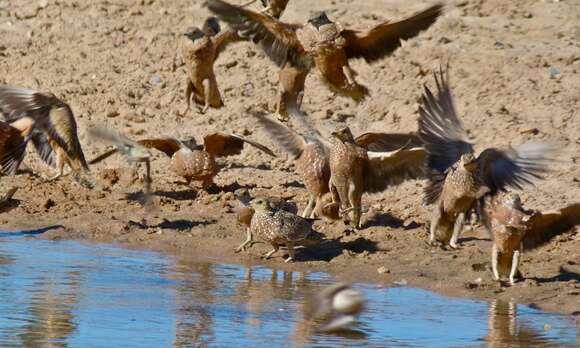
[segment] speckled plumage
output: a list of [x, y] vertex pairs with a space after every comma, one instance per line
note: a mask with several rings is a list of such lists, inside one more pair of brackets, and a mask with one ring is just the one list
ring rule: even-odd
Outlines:
[[[397, 185], [408, 179], [422, 178], [425, 173], [425, 166], [424, 161], [426, 154], [424, 149], [420, 147], [414, 147], [410, 148], [406, 145], [396, 150], [388, 152], [380, 152], [368, 151], [366, 147], [360, 146], [348, 127], [342, 127], [333, 132], [334, 140], [331, 148], [329, 161], [331, 174], [329, 185], [334, 204], [338, 203], [343, 214], [350, 212], [349, 220], [353, 228], [360, 228], [361, 208], [361, 201], [363, 192], [380, 192], [393, 185]], [[390, 134], [384, 134], [384, 138], [389, 138]]]
[[284, 261], [289, 262], [295, 260], [294, 245], [308, 237], [312, 230], [312, 222], [305, 219], [297, 215], [284, 210], [276, 209], [264, 198], [256, 198], [250, 203], [255, 212], [252, 217], [249, 232], [246, 241], [239, 246], [237, 250], [244, 250], [247, 245], [253, 242], [254, 237], [272, 245], [274, 249], [265, 255], [266, 259], [278, 251], [280, 246], [286, 246], [290, 257]]
[[208, 152], [201, 150], [192, 150], [184, 146], [182, 146], [171, 158], [170, 170], [186, 180], [187, 184], [189, 184], [193, 181], [201, 181], [204, 188], [205, 187], [209, 187], [213, 183], [213, 179], [219, 170], [214, 158]]
[[419, 135], [428, 152], [427, 162], [430, 170], [429, 183], [425, 190], [425, 204], [437, 203], [431, 222], [429, 242], [433, 244], [441, 242], [454, 248], [458, 246], [458, 239], [470, 210], [476, 210], [489, 230], [489, 220], [485, 211], [485, 197], [493, 196], [509, 187], [520, 189], [526, 184], [531, 184], [533, 180], [538, 179], [548, 169], [549, 160], [545, 155], [556, 148], [549, 145], [531, 142], [504, 150], [488, 148], [475, 157], [473, 145], [465, 140], [465, 131], [454, 107], [454, 103], [447, 80], [447, 74], [442, 69], [434, 76], [438, 91], [436, 96], [425, 86], [423, 95], [419, 123]]
[[523, 209], [519, 195], [510, 193], [490, 208], [489, 213], [492, 219], [493, 242], [492, 251], [492, 268], [494, 279], [499, 281], [503, 278], [508, 278], [511, 284], [519, 274], [518, 266], [524, 250], [536, 248], [548, 242], [554, 237], [569, 230], [574, 226], [580, 224], [580, 203], [573, 204], [559, 210], [548, 212], [542, 212]]
[[[137, 142], [146, 148], [154, 148], [164, 153], [171, 158], [171, 161], [169, 169], [179, 176], [185, 179], [188, 185], [193, 181], [201, 181], [203, 189], [213, 185], [213, 179], [220, 169], [215, 160], [216, 157], [227, 156], [241, 153], [245, 143], [249, 144], [258, 149], [272, 156], [276, 156], [273, 152], [264, 146], [243, 137], [233, 134], [227, 134], [219, 132], [208, 134], [204, 138], [204, 145], [202, 146], [197, 144], [194, 138], [182, 141], [174, 138], [158, 138], [144, 139]], [[115, 149], [106, 153], [92, 160], [91, 164], [101, 161], [114, 153]]]

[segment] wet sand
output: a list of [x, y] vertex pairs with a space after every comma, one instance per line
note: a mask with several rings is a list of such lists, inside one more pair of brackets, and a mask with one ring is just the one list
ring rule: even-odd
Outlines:
[[[24, 162], [36, 173], [0, 178], [1, 193], [16, 185], [19, 207], [0, 215], [2, 230], [31, 230], [61, 224], [39, 238], [88, 240], [170, 252], [186, 259], [213, 258], [222, 262], [259, 263], [290, 270], [321, 270], [351, 281], [364, 281], [420, 287], [455, 296], [510, 300], [564, 313], [580, 313], [580, 235], [577, 228], [536, 251], [525, 253], [520, 268], [526, 279], [509, 288], [493, 283], [490, 270], [491, 243], [482, 227], [463, 234], [461, 249], [453, 252], [426, 245], [430, 208], [420, 204], [423, 181], [409, 182], [383, 193], [363, 196], [363, 231], [347, 233], [343, 222], [318, 221], [315, 227], [331, 241], [299, 253], [299, 262], [285, 265], [281, 256], [265, 262], [258, 256], [269, 248], [258, 244], [247, 255], [232, 252], [245, 236], [244, 229], [236, 223], [233, 189], [248, 187], [252, 194], [278, 195], [304, 206], [308, 197], [285, 154], [273, 159], [247, 148], [242, 154], [220, 161], [226, 168], [215, 178], [219, 188], [208, 192], [174, 183], [180, 179], [167, 170], [169, 161], [161, 152], [154, 155], [153, 170], [156, 210], [147, 212], [134, 199], [143, 186], [138, 176], [118, 156], [91, 168], [100, 183], [98, 189], [89, 192], [66, 177], [50, 183], [42, 178], [53, 174], [32, 152]], [[479, 150], [486, 146], [505, 146], [530, 140], [553, 141], [563, 145], [562, 160], [543, 182], [521, 194], [526, 208], [549, 209], [580, 201], [580, 126], [578, 86], [580, 82], [580, 3], [569, 1], [472, 1], [458, 1], [430, 30], [408, 42], [391, 57], [371, 66], [359, 60], [352, 64], [359, 73], [358, 80], [370, 88], [371, 98], [359, 105], [329, 92], [314, 73], [307, 78], [303, 108], [325, 135], [339, 124], [348, 124], [356, 135], [366, 131], [414, 131], [417, 126], [417, 104], [424, 83], [433, 84], [432, 72], [442, 62], [450, 61], [450, 78], [459, 111]], [[186, 27], [203, 21], [208, 12], [199, 1], [58, 1], [25, 2], [0, 0], [0, 82], [48, 91], [64, 98], [75, 111], [85, 156], [92, 159], [105, 148], [88, 138], [87, 129], [95, 124], [116, 127], [134, 137], [174, 135], [178, 137], [221, 131], [236, 132], [275, 147], [263, 130], [255, 128], [248, 110], [275, 110], [277, 70], [257, 48], [248, 42], [230, 46], [216, 64], [216, 73], [226, 106], [203, 115], [194, 111], [185, 115], [184, 91], [185, 69], [176, 53], [177, 38]], [[402, 18], [424, 7], [428, 2], [409, 4], [405, 1], [367, 1], [354, 6], [343, 0], [321, 1], [319, 7], [345, 25], [363, 29], [381, 20]], [[304, 0], [292, 0], [283, 19], [302, 23], [311, 8]]]

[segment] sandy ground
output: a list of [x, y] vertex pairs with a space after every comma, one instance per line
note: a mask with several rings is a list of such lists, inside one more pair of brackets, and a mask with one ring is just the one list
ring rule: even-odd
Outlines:
[[[299, 253], [300, 263], [284, 264], [280, 256], [264, 263], [258, 256], [269, 247], [259, 244], [248, 254], [233, 254], [233, 250], [244, 238], [244, 229], [236, 224], [232, 190], [247, 186], [253, 194], [280, 195], [304, 207], [307, 195], [285, 154], [274, 160], [250, 149], [220, 162], [226, 167], [216, 178], [219, 189], [208, 192], [175, 184], [178, 178], [167, 171], [168, 159], [157, 153], [153, 162], [156, 209], [149, 213], [131, 198], [141, 190], [139, 178], [118, 156], [91, 168], [99, 180], [98, 190], [84, 190], [67, 177], [51, 183], [42, 178], [53, 174], [32, 154], [24, 161], [35, 173], [1, 178], [1, 193], [16, 185], [19, 207], [0, 215], [1, 229], [28, 230], [61, 225], [43, 234], [43, 238], [67, 238], [117, 243], [130, 247], [162, 250], [187, 258], [215, 258], [218, 262], [259, 263], [291, 270], [328, 271], [346, 280], [405, 284], [453, 295], [487, 299], [500, 298], [565, 313], [580, 313], [580, 235], [578, 229], [559, 237], [546, 246], [524, 255], [521, 270], [526, 279], [511, 287], [502, 287], [492, 281], [490, 269], [491, 242], [480, 227], [463, 235], [461, 250], [448, 251], [426, 245], [429, 209], [419, 205], [423, 182], [410, 182], [381, 194], [363, 196], [363, 231], [347, 234], [343, 222], [317, 222], [315, 227], [331, 241]], [[473, 139], [481, 146], [504, 146], [532, 139], [562, 143], [562, 160], [543, 183], [522, 193], [527, 208], [550, 209], [580, 200], [580, 118], [578, 111], [580, 104], [580, 2], [543, 0], [466, 0], [451, 3], [446, 14], [426, 33], [405, 43], [394, 55], [371, 66], [361, 61], [352, 62], [360, 81], [368, 86], [373, 96], [360, 105], [329, 93], [314, 73], [308, 76], [303, 108], [324, 133], [346, 122], [356, 134], [365, 131], [414, 131], [417, 126], [417, 103], [424, 83], [432, 84], [431, 71], [449, 60], [457, 106]], [[88, 159], [105, 149], [87, 137], [87, 129], [94, 125], [114, 126], [136, 138], [157, 135], [198, 136], [214, 131], [233, 131], [274, 146], [262, 129], [256, 129], [248, 112], [251, 108], [274, 110], [278, 78], [275, 66], [250, 42], [230, 46], [216, 64], [216, 74], [227, 106], [203, 115], [193, 112], [186, 115], [183, 95], [185, 70], [176, 57], [177, 38], [186, 27], [201, 23], [208, 13], [202, 1], [111, 0], [107, 1], [44, 0], [38, 1], [0, 0], [0, 82], [53, 92], [71, 104], [79, 125], [80, 139]], [[360, 1], [322, 0], [312, 9], [312, 1], [292, 0], [283, 19], [302, 23], [311, 10], [323, 9], [345, 25], [363, 29], [385, 19], [399, 19], [427, 6], [427, 1], [379, 0]]]

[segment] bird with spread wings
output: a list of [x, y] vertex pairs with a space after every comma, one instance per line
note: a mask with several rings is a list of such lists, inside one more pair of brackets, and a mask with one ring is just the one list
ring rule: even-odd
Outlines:
[[487, 148], [476, 157], [474, 145], [466, 140], [466, 133], [456, 111], [448, 81], [448, 71], [441, 70], [434, 75], [438, 94], [433, 94], [429, 88], [425, 85], [420, 109], [419, 128], [419, 135], [428, 153], [429, 183], [425, 190], [424, 204], [437, 203], [431, 222], [429, 244], [441, 242], [457, 249], [458, 238], [468, 213], [474, 209], [481, 213], [485, 224], [489, 227], [489, 221], [481, 205], [485, 203], [484, 197], [491, 197], [508, 188], [520, 189], [538, 179], [547, 171], [551, 162], [547, 155], [556, 149], [555, 145], [533, 142], [529, 142], [505, 149]]
[[28, 118], [34, 120], [34, 128], [31, 135], [31, 139], [39, 155], [44, 162], [52, 166], [56, 165], [58, 173], [49, 180], [63, 176], [65, 163], [71, 168], [75, 180], [84, 187], [91, 188], [95, 186], [94, 179], [91, 175], [80, 144], [77, 132], [77, 124], [72, 110], [68, 104], [51, 93], [43, 93], [24, 88], [2, 85], [0, 89], [0, 111], [8, 121], [12, 122]]
[[[198, 145], [194, 137], [187, 140], [179, 140], [171, 137], [143, 139], [136, 142], [142, 147], [159, 150], [171, 158], [170, 168], [169, 169], [179, 176], [185, 179], [187, 186], [193, 181], [202, 181], [202, 188], [209, 188], [213, 183], [213, 179], [221, 169], [215, 161], [215, 157], [223, 157], [233, 155], [240, 154], [246, 143], [275, 158], [275, 154], [268, 148], [258, 143], [237, 135], [218, 132], [204, 135], [204, 145]], [[104, 153], [91, 161], [91, 164], [97, 163], [107, 158], [117, 152], [117, 149], [112, 149]]]
[[[279, 21], [273, 17], [219, 0], [208, 0], [208, 8], [222, 20], [227, 23], [243, 37], [249, 39], [261, 47], [273, 62], [280, 68], [291, 66], [307, 73], [315, 67], [324, 83], [334, 92], [361, 102], [368, 94], [368, 89], [355, 80], [356, 72], [349, 66], [349, 60], [355, 58], [363, 58], [366, 62], [371, 63], [391, 54], [401, 46], [401, 40], [411, 39], [430, 27], [443, 12], [443, 4], [435, 4], [422, 11], [403, 20], [395, 22], [386, 21], [365, 32], [343, 28], [340, 24], [331, 21], [323, 11], [310, 18], [305, 25], [290, 24]], [[302, 74], [294, 74], [295, 78], [302, 78]]]
[[186, 113], [189, 111], [192, 98], [195, 103], [201, 106], [201, 112], [205, 113], [210, 107], [215, 108], [219, 108], [224, 105], [217, 82], [214, 71], [214, 64], [220, 54], [228, 44], [241, 40], [235, 31], [228, 29], [222, 32], [220, 25], [215, 17], [210, 17], [205, 20], [202, 30], [196, 27], [188, 28], [183, 35], [181, 44], [182, 58], [186, 66], [187, 73], [185, 94], [187, 105]]
[[547, 243], [556, 236], [568, 231], [574, 226], [580, 224], [580, 203], [576, 203], [557, 210], [543, 212], [525, 209], [518, 194], [510, 193], [490, 208], [489, 216], [492, 218], [493, 224], [492, 268], [494, 279], [500, 281], [504, 276], [509, 279], [510, 284], [514, 284], [519, 272], [518, 267], [524, 250], [531, 250], [539, 247]]
[[[324, 195], [330, 191], [329, 182], [331, 177], [330, 154], [333, 147], [331, 143], [325, 139], [316, 131], [312, 129], [306, 134], [300, 134], [293, 129], [262, 114], [254, 113], [258, 121], [275, 141], [287, 152], [293, 157], [297, 174], [301, 176], [309, 195], [308, 203], [301, 216], [313, 218], [322, 215], [329, 217], [333, 215], [323, 213], [332, 209], [331, 205], [340, 203], [335, 199], [332, 203], [325, 202]], [[356, 145], [369, 151], [381, 152], [390, 151], [397, 151], [403, 148], [417, 148], [421, 147], [419, 137], [413, 133], [383, 133], [367, 132], [354, 139]], [[414, 152], [406, 150], [398, 154], [404, 157]], [[421, 160], [421, 151], [417, 151], [417, 162]]]

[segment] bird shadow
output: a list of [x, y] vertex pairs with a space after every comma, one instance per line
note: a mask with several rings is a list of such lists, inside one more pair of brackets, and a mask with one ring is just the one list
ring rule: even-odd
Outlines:
[[242, 169], [247, 168], [261, 170], [272, 170], [271, 166], [267, 164], [263, 164], [254, 165], [238, 163], [230, 163], [223, 168], [227, 169]]
[[162, 222], [154, 225], [150, 225], [145, 223], [132, 220], [128, 223], [142, 229], [154, 228], [169, 229], [177, 231], [186, 231], [191, 229], [197, 226], [205, 226], [217, 223], [217, 220], [214, 219], [201, 221], [195, 221], [180, 219], [169, 221], [171, 220], [164, 219]]
[[564, 267], [560, 266], [558, 274], [554, 276], [550, 277], [531, 277], [528, 279], [532, 279], [540, 283], [563, 282], [572, 281], [570, 280], [580, 281], [580, 273], [573, 272], [565, 269]]
[[334, 239], [327, 239], [320, 242], [322, 243], [307, 247], [301, 252], [300, 259], [304, 261], [324, 261], [328, 262], [338, 256], [343, 255], [343, 250], [347, 250], [353, 253], [358, 254], [365, 252], [372, 253], [378, 251], [377, 242], [369, 240], [363, 237], [360, 237], [352, 241], [346, 242], [341, 242], [342, 236]]
[[304, 184], [303, 184], [296, 180], [293, 180], [293, 181], [282, 183], [281, 186], [288, 188], [292, 187], [295, 188], [303, 188], [305, 187]]
[[418, 228], [423, 225], [414, 221], [406, 225], [405, 226], [405, 221], [393, 216], [389, 213], [381, 212], [374, 215], [367, 219], [365, 223], [362, 228], [376, 227], [380, 227], [401, 228], [405, 230], [410, 230]]
[[52, 225], [50, 226], [49, 226], [37, 229], [27, 230], [23, 230], [16, 232], [0, 232], [0, 237], [12, 237], [33, 236], [40, 235], [45, 233], [51, 230], [60, 228], [64, 228], [64, 226], [62, 225]]
[[239, 189], [245, 189], [249, 190], [253, 188], [258, 187], [254, 184], [250, 184], [242, 186], [237, 182], [233, 182], [233, 183], [221, 186], [215, 185], [215, 184], [210, 187], [206, 190], [209, 194], [216, 194], [228, 192], [232, 192], [232, 193]]
[[187, 190], [175, 191], [156, 191], [155, 190], [154, 195], [162, 197], [165, 197], [174, 200], [180, 201], [193, 200], [197, 198], [198, 194], [196, 190], [192, 189], [185, 189]]

